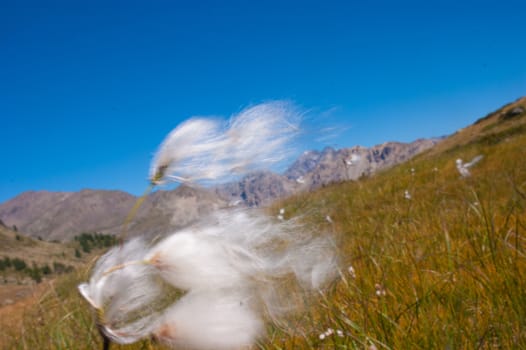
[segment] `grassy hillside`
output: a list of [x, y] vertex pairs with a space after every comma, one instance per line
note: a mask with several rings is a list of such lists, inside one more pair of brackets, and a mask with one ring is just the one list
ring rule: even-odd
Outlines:
[[[66, 243], [50, 242], [32, 238], [0, 224], [0, 293], [3, 288], [14, 284], [19, 285], [29, 285], [39, 283], [44, 279], [50, 279], [86, 265], [93, 257], [92, 251], [100, 253], [102, 248], [108, 247], [116, 243], [115, 237], [111, 235], [84, 233], [75, 237], [74, 241]], [[36, 278], [36, 273], [41, 278]]]
[[84, 234], [76, 237], [75, 241], [67, 243], [48, 242], [32, 238], [12, 229], [0, 224], [0, 348], [5, 349], [13, 348], [11, 343], [24, 329], [23, 315], [39, 305], [41, 298], [47, 295], [54, 287], [58, 279], [61, 284], [65, 275], [69, 277], [76, 274], [71, 272], [87, 267], [96, 255], [102, 252], [101, 248], [115, 243], [115, 237], [106, 235]]
[[14, 285], [30, 287], [35, 284], [39, 283], [44, 279], [49, 279], [69, 271], [85, 263], [85, 260], [75, 256], [75, 244], [62, 244], [43, 241], [38, 239], [34, 239], [7, 227], [0, 225], [0, 298], [0, 305], [10, 304], [9, 300], [6, 304], [5, 298], [14, 301], [20, 298], [15, 295], [11, 299], [6, 296], [10, 292], [10, 287]]
[[[457, 133], [432, 150], [406, 163], [367, 179], [330, 185], [315, 192], [302, 194], [276, 204], [268, 210], [276, 216], [280, 208], [285, 208], [285, 218], [300, 215], [308, 223], [334, 235], [341, 262], [340, 278], [301, 313], [280, 326], [269, 326], [268, 335], [258, 346], [263, 349], [289, 349], [308, 348], [331, 349], [511, 349], [526, 348], [526, 185], [526, 113], [507, 113], [517, 106], [526, 107], [526, 100], [522, 99]], [[100, 347], [100, 340], [86, 304], [76, 293], [76, 284], [88, 275], [87, 268], [56, 282], [34, 305], [26, 316], [22, 329], [4, 328], [5, 348], [26, 349], [90, 349]], [[480, 154], [484, 155], [483, 159], [471, 169], [472, 177], [461, 178], [455, 166], [457, 157], [467, 161]], [[139, 344], [111, 347], [115, 349], [137, 349], [160, 348], [156, 343], [145, 341]]]

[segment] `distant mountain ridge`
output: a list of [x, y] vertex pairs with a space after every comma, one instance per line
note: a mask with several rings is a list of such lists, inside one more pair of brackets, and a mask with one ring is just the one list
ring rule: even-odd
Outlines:
[[306, 151], [293, 163], [283, 175], [266, 172], [260, 172], [247, 175], [237, 182], [220, 186], [215, 190], [219, 196], [231, 203], [240, 201], [249, 206], [259, 206], [269, 204], [272, 200], [302, 191], [312, 190], [333, 182], [358, 179], [362, 176], [369, 176], [378, 171], [403, 162], [424, 151], [429, 149], [439, 142], [441, 138], [420, 139], [410, 143], [389, 142], [369, 148], [358, 146], [336, 150], [328, 146], [322, 151]]
[[[0, 205], [0, 219], [9, 227], [15, 226], [22, 232], [33, 237], [38, 237], [48, 240], [56, 240], [65, 241], [82, 232], [97, 232], [117, 234], [124, 232], [124, 221], [139, 197], [120, 191], [96, 190], [85, 189], [78, 192], [62, 192], [32, 191], [26, 192]], [[150, 236], [163, 234], [176, 227], [185, 226], [202, 215], [215, 209], [226, 206], [224, 202], [208, 190], [182, 186], [172, 191], [156, 191], [148, 196], [133, 219], [126, 228], [126, 232], [131, 236], [144, 235]]]
[[[389, 142], [369, 148], [358, 146], [338, 150], [328, 147], [321, 151], [305, 151], [283, 175], [269, 172], [258, 172], [249, 174], [236, 182], [226, 184], [210, 189], [183, 186], [171, 191], [160, 190], [150, 194], [126, 229], [128, 236], [150, 236], [163, 235], [179, 227], [185, 226], [200, 217], [220, 208], [237, 205], [254, 206], [266, 205], [274, 200], [302, 191], [312, 190], [335, 181], [355, 180], [362, 176], [368, 176], [376, 172], [407, 160], [419, 153], [433, 147], [440, 139], [421, 139], [411, 143]], [[19, 230], [30, 236], [51, 240], [65, 241], [82, 232], [98, 232], [118, 234], [124, 231], [124, 221], [138, 197], [121, 191], [92, 190], [86, 189], [78, 192], [64, 192], [32, 191], [26, 192], [0, 205], [0, 219], [8, 226], [16, 225]]]

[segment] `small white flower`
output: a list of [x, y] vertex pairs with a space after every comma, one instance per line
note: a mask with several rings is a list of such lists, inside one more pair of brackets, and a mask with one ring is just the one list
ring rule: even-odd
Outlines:
[[319, 335], [319, 339], [322, 340], [324, 340], [326, 336], [325, 333], [323, 333]]
[[283, 208], [282, 207], [279, 211], [279, 214], [283, 215], [285, 213], [285, 209]]
[[284, 220], [284, 216], [280, 214], [280, 215], [277, 216], [278, 220], [283, 221]]
[[456, 166], [458, 171], [462, 177], [469, 177], [471, 174], [469, 170], [472, 166], [479, 162], [483, 157], [482, 155], [479, 155], [475, 157], [468, 163], [463, 163], [462, 159], [460, 159], [460, 158], [456, 160]]
[[376, 285], [375, 283], [375, 290], [376, 288], [375, 294], [379, 297], [387, 296], [386, 295], [386, 291], [382, 285], [377, 283]]
[[350, 275], [353, 279], [356, 279], [356, 273], [354, 268], [352, 265], [348, 267], [348, 271]]
[[408, 190], [405, 190], [404, 194], [404, 198], [408, 200], [411, 200], [412, 196], [411, 198], [411, 195]]
[[352, 166], [353, 165], [354, 165], [359, 161], [361, 157], [360, 156], [356, 154], [352, 154], [350, 159], [346, 159], [345, 161], [346, 165]]
[[328, 215], [326, 215], [326, 218], [325, 218], [327, 222], [331, 223], [332, 225], [333, 221], [332, 218]]
[[336, 330], [336, 333], [338, 337], [344, 337], [344, 334], [342, 330]]

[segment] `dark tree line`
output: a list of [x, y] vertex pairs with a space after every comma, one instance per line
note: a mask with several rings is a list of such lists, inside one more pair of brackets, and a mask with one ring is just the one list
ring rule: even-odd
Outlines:
[[42, 277], [47, 275], [56, 274], [60, 274], [70, 272], [74, 269], [72, 266], [63, 264], [58, 262], [53, 262], [53, 269], [47, 264], [39, 266], [33, 261], [30, 267], [23, 259], [17, 258], [11, 258], [6, 256], [2, 259], [0, 259], [0, 271], [10, 271], [8, 270], [19, 272], [25, 274], [30, 277], [38, 283], [42, 282]]
[[[117, 244], [117, 240], [114, 235], [99, 233], [82, 233], [74, 238], [80, 245], [81, 248], [84, 253], [90, 253], [94, 249], [107, 248]], [[80, 252], [76, 249], [75, 256], [80, 258]]]

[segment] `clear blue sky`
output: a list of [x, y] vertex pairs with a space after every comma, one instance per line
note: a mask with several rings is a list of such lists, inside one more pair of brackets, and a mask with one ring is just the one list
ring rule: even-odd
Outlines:
[[26, 190], [74, 191], [84, 188], [119, 189], [138, 194], [144, 190], [151, 156], [166, 134], [182, 120], [195, 115], [230, 115], [249, 105], [275, 99], [287, 99], [316, 114], [328, 113], [336, 124], [349, 127], [327, 145], [339, 148], [357, 144], [369, 146], [391, 140], [405, 141], [451, 133], [504, 104], [526, 94], [526, 4], [525, 0], [509, 1], [289, 1], [26, 1], [0, 1], [0, 95], [1, 137], [0, 203]]

